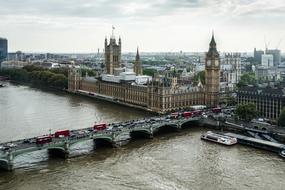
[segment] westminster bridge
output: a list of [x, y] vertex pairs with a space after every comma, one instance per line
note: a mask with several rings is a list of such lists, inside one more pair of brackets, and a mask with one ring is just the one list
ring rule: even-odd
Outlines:
[[[69, 137], [55, 137], [54, 134], [50, 142], [39, 145], [36, 141], [37, 137], [30, 138], [13, 141], [0, 144], [0, 169], [9, 171], [13, 170], [13, 161], [17, 156], [39, 150], [46, 149], [51, 156], [67, 158], [71, 147], [79, 143], [90, 140], [94, 140], [94, 149], [107, 146], [112, 147], [118, 147], [128, 143], [130, 140], [138, 138], [153, 138], [154, 135], [164, 130], [179, 131], [185, 127], [189, 127], [206, 122], [210, 121], [201, 116], [191, 117], [187, 118], [183, 117], [179, 117], [171, 120], [168, 116], [154, 117], [146, 119], [115, 123], [109, 124], [107, 129], [100, 131], [96, 130], [92, 127], [74, 130], [71, 130]], [[212, 119], [211, 123], [218, 122]]]

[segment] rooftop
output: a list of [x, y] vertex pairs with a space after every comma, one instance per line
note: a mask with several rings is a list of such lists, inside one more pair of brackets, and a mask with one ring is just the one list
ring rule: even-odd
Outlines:
[[265, 87], [246, 86], [245, 87], [241, 87], [239, 90], [239, 94], [241, 92], [251, 93], [255, 93], [261, 95], [274, 95], [285, 96], [285, 90], [284, 92], [283, 88], [279, 88]]

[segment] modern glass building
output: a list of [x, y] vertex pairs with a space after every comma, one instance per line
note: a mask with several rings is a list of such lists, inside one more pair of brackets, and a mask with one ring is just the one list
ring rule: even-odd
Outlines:
[[4, 61], [3, 60], [7, 59], [8, 51], [8, 40], [4, 38], [1, 38], [0, 36], [0, 62]]

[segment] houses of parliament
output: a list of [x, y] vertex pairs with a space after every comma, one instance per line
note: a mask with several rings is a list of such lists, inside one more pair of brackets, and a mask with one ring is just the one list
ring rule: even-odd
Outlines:
[[220, 69], [220, 57], [216, 47], [216, 43], [213, 34], [210, 42], [208, 52], [206, 53], [205, 68], [205, 86], [200, 81], [197, 86], [189, 86], [177, 83], [177, 77], [175, 73], [170, 77], [161, 76], [153, 78], [149, 76], [142, 75], [142, 67], [138, 49], [137, 51], [135, 61], [132, 69], [121, 66], [121, 49], [122, 43], [120, 37], [117, 44], [115, 36], [111, 35], [109, 42], [105, 37], [105, 73], [96, 78], [87, 76], [83, 77], [79, 69], [74, 66], [69, 70], [68, 81], [68, 91], [75, 93], [81, 93], [92, 96], [131, 106], [158, 113], [164, 113], [180, 109], [186, 109], [194, 105], [206, 105], [212, 107], [217, 106], [219, 101]]

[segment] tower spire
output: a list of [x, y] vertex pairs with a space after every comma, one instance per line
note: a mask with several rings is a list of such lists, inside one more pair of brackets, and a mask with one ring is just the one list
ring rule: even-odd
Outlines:
[[137, 45], [137, 47], [136, 60], [139, 60], [140, 58], [139, 53], [139, 49]]
[[212, 31], [212, 36], [209, 46], [209, 50], [207, 54], [209, 56], [218, 56], [219, 55], [218, 52], [216, 48], [216, 44], [214, 36], [214, 31]]
[[215, 48], [216, 46], [216, 44], [214, 36], [214, 30], [212, 30], [212, 36], [210, 44], [210, 48], [211, 47]]
[[137, 46], [137, 51], [135, 61], [134, 67], [134, 71], [136, 74], [137, 75], [142, 75], [143, 74], [142, 69], [141, 62], [139, 54], [139, 50]]

